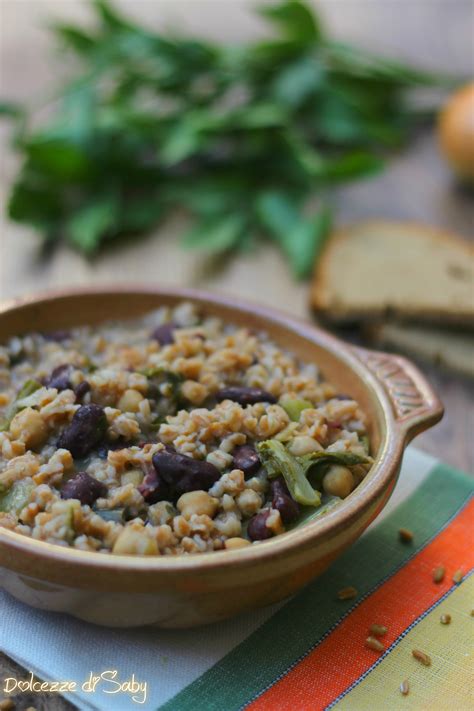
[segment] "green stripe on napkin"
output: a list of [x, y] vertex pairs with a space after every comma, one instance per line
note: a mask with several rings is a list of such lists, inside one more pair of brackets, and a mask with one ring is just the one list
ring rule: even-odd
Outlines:
[[[327, 634], [354, 605], [354, 600], [342, 602], [334, 600], [337, 590], [348, 585], [354, 585], [360, 593], [357, 601], [366, 596], [401, 567], [444, 527], [462, 506], [474, 488], [474, 481], [445, 465], [438, 464], [418, 489], [391, 514], [347, 551], [328, 571], [286, 604], [258, 629], [199, 678], [162, 706], [160, 711], [231, 711], [242, 707], [283, 675]], [[414, 543], [409, 545], [402, 544], [397, 537], [399, 527], [408, 527], [414, 534]]]

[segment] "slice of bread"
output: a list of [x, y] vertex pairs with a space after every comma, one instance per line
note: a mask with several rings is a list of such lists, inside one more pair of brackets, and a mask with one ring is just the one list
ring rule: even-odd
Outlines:
[[383, 318], [386, 314], [394, 315], [399, 319], [444, 324], [456, 324], [474, 328], [474, 245], [446, 231], [414, 223], [371, 221], [357, 224], [335, 232], [328, 241], [316, 268], [311, 291], [311, 301], [317, 313], [325, 320], [336, 323], [365, 321]]
[[399, 350], [415, 357], [420, 357], [424, 360], [435, 363], [474, 379], [474, 334], [465, 332], [436, 328], [420, 327], [416, 325], [387, 323], [370, 327], [366, 330], [366, 334], [373, 344], [379, 347]]

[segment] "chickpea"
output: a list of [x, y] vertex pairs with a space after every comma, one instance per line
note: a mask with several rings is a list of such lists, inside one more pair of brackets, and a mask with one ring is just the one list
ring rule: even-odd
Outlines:
[[144, 476], [143, 472], [137, 469], [132, 469], [125, 472], [121, 475], [121, 484], [124, 485], [131, 483], [136, 487], [137, 487], [142, 483]]
[[251, 545], [251, 543], [249, 540], [239, 537], [234, 537], [226, 540], [225, 543], [225, 548], [230, 550], [242, 548]]
[[181, 514], [188, 519], [192, 514], [206, 515], [212, 518], [216, 513], [218, 506], [218, 501], [203, 490], [185, 492], [178, 500], [176, 505]]
[[236, 498], [236, 502], [239, 508], [246, 517], [249, 517], [256, 513], [262, 506], [262, 497], [252, 489], [246, 487]]
[[136, 412], [139, 410], [139, 406], [141, 402], [144, 398], [137, 390], [131, 389], [127, 389], [123, 394], [119, 400], [118, 404], [118, 408], [123, 412]]
[[142, 526], [136, 527], [129, 525], [123, 529], [116, 540], [112, 550], [113, 554], [124, 555], [155, 555], [159, 554], [158, 546], [156, 541], [147, 535]]
[[332, 465], [323, 479], [323, 488], [326, 493], [332, 495], [342, 498], [346, 498], [351, 492], [354, 487], [354, 479], [351, 471], [346, 467], [338, 465]]
[[28, 407], [17, 413], [10, 424], [10, 431], [14, 438], [23, 441], [27, 448], [34, 448], [39, 446], [44, 443], [48, 435], [48, 429], [43, 419], [38, 411]]

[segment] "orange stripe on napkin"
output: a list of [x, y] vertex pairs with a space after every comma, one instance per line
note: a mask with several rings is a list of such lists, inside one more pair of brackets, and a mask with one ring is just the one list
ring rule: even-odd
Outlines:
[[[376, 662], [380, 655], [364, 646], [370, 625], [375, 623], [387, 626], [388, 632], [381, 640], [386, 647], [390, 646], [413, 622], [446, 593], [453, 584], [452, 579], [453, 573], [460, 568], [465, 572], [474, 567], [474, 548], [471, 535], [474, 511], [474, 499], [460, 514], [421, 551], [399, 571], [366, 599], [347, 617], [337, 626], [335, 630], [281, 679], [254, 701], [246, 707], [247, 711], [316, 711], [324, 708], [333, 701]], [[446, 567], [446, 575], [443, 583], [435, 584], [432, 579], [432, 572], [435, 567], [442, 564]]]

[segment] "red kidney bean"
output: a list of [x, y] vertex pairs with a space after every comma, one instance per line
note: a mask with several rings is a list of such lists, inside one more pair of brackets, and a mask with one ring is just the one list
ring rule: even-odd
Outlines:
[[247, 530], [248, 536], [252, 541], [269, 539], [275, 534], [266, 526], [266, 522], [270, 514], [270, 509], [256, 514], [250, 519]]
[[88, 381], [85, 380], [81, 382], [74, 388], [74, 392], [76, 397], [76, 402], [80, 402], [83, 398], [91, 389], [91, 387]]
[[66, 330], [57, 330], [48, 332], [42, 334], [44, 339], [50, 341], [57, 342], [61, 342], [70, 338], [71, 336], [71, 332]]
[[98, 498], [107, 496], [107, 487], [96, 479], [85, 472], [80, 472], [71, 479], [65, 483], [60, 492], [62, 499], [78, 499], [81, 504], [91, 506]]
[[104, 410], [98, 405], [92, 403], [87, 405], [82, 405], [75, 413], [71, 423], [62, 433], [59, 438], [57, 443], [58, 447], [68, 449], [74, 458], [83, 458], [102, 440], [106, 432], [108, 424]]
[[298, 503], [292, 499], [292, 498], [283, 477], [279, 477], [271, 482], [272, 500], [272, 508], [277, 509], [280, 513], [281, 518], [284, 523], [288, 523], [295, 520], [300, 515], [300, 509]]
[[234, 386], [229, 386], [218, 391], [216, 395], [218, 402], [229, 399], [236, 402], [244, 406], [254, 404], [261, 402], [276, 403], [277, 399], [270, 393], [262, 389], [258, 388]]
[[170, 488], [161, 475], [156, 470], [153, 465], [144, 465], [145, 476], [142, 483], [138, 487], [138, 489], [147, 503], [151, 504], [165, 500], [171, 500], [171, 495]]
[[208, 462], [196, 459], [168, 449], [163, 449], [156, 453], [152, 458], [153, 466], [158, 474], [171, 488], [175, 496], [179, 496], [184, 493], [197, 490], [207, 490], [219, 479], [221, 475], [218, 469], [212, 464]]
[[260, 467], [260, 459], [258, 453], [252, 445], [245, 444], [235, 448], [233, 452], [233, 466], [237, 469], [243, 471], [246, 478], [256, 473]]
[[59, 391], [69, 389], [72, 387], [70, 379], [74, 367], [70, 364], [62, 364], [53, 369], [53, 370], [49, 376], [43, 380], [43, 383], [46, 387], [55, 388]]
[[169, 322], [163, 324], [159, 326], [153, 331], [152, 336], [153, 339], [158, 341], [160, 345], [168, 345], [174, 343], [174, 330], [178, 327], [173, 322]]

